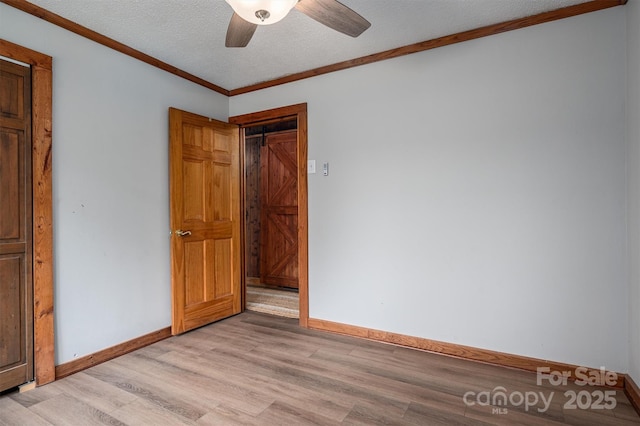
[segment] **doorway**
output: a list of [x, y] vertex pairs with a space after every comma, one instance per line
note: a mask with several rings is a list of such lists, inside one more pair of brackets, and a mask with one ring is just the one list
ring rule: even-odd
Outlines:
[[245, 254], [246, 309], [266, 313], [298, 319], [299, 313], [298, 289], [299, 283], [298, 253], [297, 158], [297, 122], [295, 118], [268, 124], [251, 126], [241, 129], [244, 133], [245, 159], [244, 163], [245, 177]]
[[285, 292], [289, 299], [296, 291], [300, 325], [306, 327], [308, 318], [308, 254], [307, 205], [307, 124], [306, 103], [233, 117], [229, 121], [240, 126], [244, 168], [243, 201], [245, 245], [243, 284], [245, 292], [244, 303], [246, 309], [247, 293], [258, 288], [261, 293], [274, 291]]

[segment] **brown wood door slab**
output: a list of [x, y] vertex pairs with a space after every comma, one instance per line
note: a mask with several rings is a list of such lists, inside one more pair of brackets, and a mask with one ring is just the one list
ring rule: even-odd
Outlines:
[[297, 130], [273, 134], [265, 136], [264, 145], [261, 149], [261, 250], [261, 283], [270, 285], [294, 288], [298, 288], [298, 228], [297, 135]]
[[31, 182], [31, 81], [30, 68], [0, 60], [0, 391], [20, 385], [33, 380], [33, 295], [32, 272], [32, 205]]
[[177, 334], [241, 312], [240, 170], [239, 139], [239, 127], [186, 112], [170, 108], [170, 189], [172, 289], [172, 333]]

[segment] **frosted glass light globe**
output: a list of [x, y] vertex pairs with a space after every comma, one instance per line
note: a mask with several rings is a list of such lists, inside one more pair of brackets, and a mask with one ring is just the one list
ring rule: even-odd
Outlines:
[[249, 22], [259, 25], [267, 25], [275, 23], [283, 19], [299, 0], [225, 0], [240, 17]]

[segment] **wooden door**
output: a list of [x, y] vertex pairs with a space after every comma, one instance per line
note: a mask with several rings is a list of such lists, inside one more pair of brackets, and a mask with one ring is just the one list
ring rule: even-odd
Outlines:
[[297, 130], [267, 135], [261, 150], [261, 195], [262, 199], [261, 208], [261, 283], [271, 285], [293, 288], [298, 288], [298, 197], [297, 190], [298, 186], [297, 177], [298, 173], [297, 160]]
[[29, 68], [0, 60], [0, 391], [8, 389], [33, 380], [33, 295], [32, 272], [32, 205], [31, 182], [31, 81]]
[[177, 334], [238, 313], [241, 309], [240, 181], [239, 132], [237, 126], [171, 108], [170, 113], [170, 200], [172, 287], [172, 333]]

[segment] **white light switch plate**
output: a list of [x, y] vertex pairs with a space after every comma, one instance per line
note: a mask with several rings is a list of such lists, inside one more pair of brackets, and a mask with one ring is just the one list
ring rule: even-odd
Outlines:
[[308, 174], [315, 174], [316, 172], [316, 161], [314, 160], [308, 160], [308, 168], [307, 170]]

